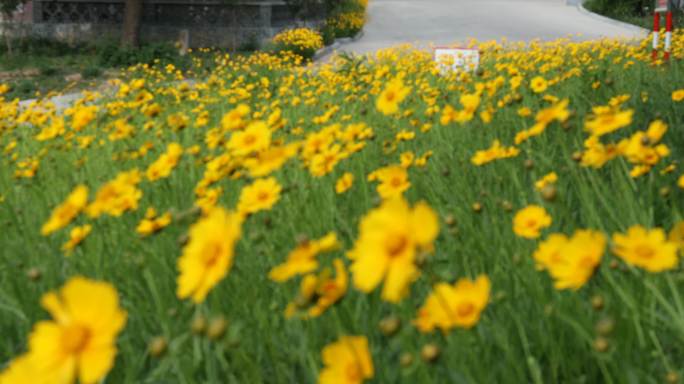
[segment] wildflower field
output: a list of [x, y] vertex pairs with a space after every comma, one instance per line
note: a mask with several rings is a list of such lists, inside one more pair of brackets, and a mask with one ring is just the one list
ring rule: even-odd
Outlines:
[[0, 113], [0, 383], [361, 383], [431, 383], [680, 382], [684, 369], [684, 278], [680, 260], [684, 243], [684, 32], [675, 33], [672, 60], [652, 62], [648, 45], [613, 41], [532, 43], [528, 45], [481, 43], [482, 65], [476, 72], [442, 73], [430, 54], [404, 47], [382, 51], [369, 58], [340, 57], [330, 65], [308, 65], [288, 53], [229, 57], [219, 53], [198, 55], [189, 74], [168, 66], [133, 66], [114, 94], [90, 94], [61, 113], [46, 101], [21, 109], [16, 101], [2, 100]]

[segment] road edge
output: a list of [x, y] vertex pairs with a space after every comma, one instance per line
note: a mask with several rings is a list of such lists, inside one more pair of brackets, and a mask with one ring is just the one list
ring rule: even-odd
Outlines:
[[319, 61], [335, 51], [339, 48], [347, 44], [357, 41], [363, 37], [364, 33], [363, 29], [358, 32], [355, 36], [351, 37], [335, 39], [334, 43], [317, 51], [314, 55], [312, 61], [315, 62]]

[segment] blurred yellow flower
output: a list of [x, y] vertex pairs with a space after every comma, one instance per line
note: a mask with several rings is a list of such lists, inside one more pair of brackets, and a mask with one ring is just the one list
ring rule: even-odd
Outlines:
[[305, 318], [314, 318], [320, 316], [324, 311], [342, 298], [346, 293], [348, 286], [348, 276], [343, 263], [341, 259], [335, 259], [333, 263], [335, 270], [335, 278], [331, 277], [331, 271], [327, 268], [323, 270], [318, 274], [309, 274], [304, 277], [300, 285], [300, 292], [295, 301], [289, 303], [285, 311], [286, 318], [292, 317], [298, 314]]
[[680, 89], [675, 91], [672, 93], [672, 100], [676, 102], [684, 101], [684, 89]]
[[537, 181], [535, 183], [535, 188], [539, 191], [543, 190], [547, 185], [555, 184], [557, 182], [558, 178], [557, 174], [554, 172], [550, 172]]
[[92, 225], [87, 224], [86, 225], [74, 227], [71, 231], [69, 240], [62, 246], [62, 250], [68, 254], [88, 236], [92, 229]]
[[552, 218], [543, 207], [535, 205], [530, 205], [518, 211], [514, 217], [513, 222], [513, 231], [518, 236], [530, 239], [534, 239], [540, 236], [540, 232], [541, 230], [550, 226], [552, 222]]
[[41, 304], [51, 315], [53, 320], [38, 321], [29, 337], [29, 358], [32, 362], [34, 381], [40, 383], [42, 378], [48, 383], [73, 383], [77, 380], [84, 384], [100, 382], [113, 367], [117, 351], [116, 338], [126, 323], [127, 313], [120, 308], [116, 289], [108, 283], [91, 280], [81, 277], [73, 277], [57, 292], [50, 292], [42, 296]]
[[615, 131], [631, 124], [634, 112], [633, 110], [617, 111], [610, 109], [606, 109], [594, 108], [594, 114], [585, 123], [585, 130], [589, 132], [594, 136], [601, 136]]
[[368, 339], [364, 336], [342, 336], [339, 340], [334, 343], [327, 345], [322, 352], [322, 359], [325, 366], [320, 372], [318, 380], [318, 384], [359, 384], [368, 379], [374, 378], [374, 369], [372, 359], [368, 347]]
[[279, 199], [282, 188], [274, 177], [270, 177], [265, 179], [259, 179], [255, 181], [250, 185], [244, 187], [241, 191], [237, 210], [242, 214], [251, 214], [263, 210], [270, 210]]
[[558, 234], [551, 235], [548, 240], [540, 245], [534, 256], [536, 262], [539, 269], [546, 269], [554, 280], [554, 287], [559, 290], [568, 289], [576, 290], [582, 287], [593, 275], [595, 268], [599, 265], [605, 251], [606, 241], [605, 235], [599, 232], [591, 230], [577, 230], [570, 239]]
[[51, 214], [50, 218], [44, 224], [41, 229], [41, 234], [46, 236], [68, 225], [86, 206], [88, 197], [88, 188], [84, 185], [78, 185], [69, 195], [64, 202], [55, 208]]
[[379, 96], [376, 102], [376, 109], [386, 115], [391, 115], [397, 113], [399, 110], [399, 104], [411, 93], [411, 88], [405, 86], [402, 79], [398, 78], [389, 82], [386, 87]]
[[489, 149], [477, 151], [471, 159], [471, 163], [477, 166], [480, 166], [499, 159], [514, 157], [518, 155], [520, 151], [515, 147], [503, 147], [499, 140], [494, 140], [490, 148]]
[[293, 250], [288, 254], [286, 262], [275, 267], [269, 272], [269, 278], [277, 282], [283, 282], [297, 275], [310, 272], [318, 268], [318, 262], [316, 258], [319, 253], [332, 251], [338, 249], [340, 245], [334, 232], [330, 232], [325, 236], [316, 240], [307, 240], [302, 242]]
[[432, 243], [439, 233], [439, 225], [437, 216], [427, 204], [421, 202], [411, 208], [402, 197], [384, 201], [381, 206], [370, 211], [361, 221], [359, 228], [359, 236], [348, 256], [354, 261], [351, 267], [355, 288], [367, 293], [375, 289], [385, 279], [382, 295], [383, 300], [398, 303], [408, 292], [409, 286], [419, 274], [415, 261], [417, 250], [427, 252], [432, 250]]
[[267, 125], [262, 121], [257, 121], [250, 123], [244, 131], [237, 131], [233, 133], [227, 147], [236, 156], [243, 156], [263, 150], [269, 147], [271, 142], [271, 132]]
[[452, 285], [441, 283], [436, 284], [419, 311], [414, 323], [420, 331], [426, 333], [438, 328], [445, 333], [454, 327], [471, 328], [478, 323], [482, 312], [488, 303], [490, 295], [490, 281], [487, 276], [481, 275], [474, 281], [466, 278], [462, 278]]
[[393, 165], [395, 166], [390, 166], [377, 170], [377, 177], [380, 183], [377, 187], [377, 191], [381, 198], [387, 199], [400, 196], [411, 186], [406, 169], [400, 166]]
[[146, 173], [147, 180], [153, 181], [168, 177], [173, 169], [177, 166], [179, 160], [183, 153], [183, 149], [181, 145], [177, 143], [168, 144], [166, 152], [164, 153], [147, 168]]
[[352, 173], [348, 172], [345, 172], [336, 182], [335, 189], [337, 194], [341, 194], [346, 192], [347, 191], [352, 187], [354, 178]]
[[679, 262], [677, 252], [678, 244], [667, 240], [663, 229], [659, 228], [648, 230], [639, 225], [634, 225], [628, 229], [627, 234], [616, 233], [612, 236], [614, 245], [612, 251], [627, 263], [647, 270], [654, 273], [672, 269], [676, 267]]
[[189, 233], [189, 241], [183, 249], [183, 253], [177, 264], [179, 275], [177, 279], [177, 295], [181, 300], [190, 297], [195, 303], [203, 302], [209, 291], [225, 277], [232, 267], [234, 255], [234, 248], [241, 235], [242, 217], [239, 215], [219, 207], [211, 209], [208, 215], [202, 218], [191, 227]]
[[116, 217], [121, 216], [126, 210], [136, 210], [138, 206], [138, 202], [142, 196], [142, 191], [136, 187], [141, 179], [141, 173], [136, 169], [125, 172], [121, 172], [116, 176], [114, 180], [108, 182], [97, 191], [94, 201], [87, 206], [86, 212], [90, 217], [95, 218], [100, 216], [105, 213]]
[[548, 86], [548, 84], [547, 80], [540, 76], [537, 76], [530, 80], [530, 87], [534, 93], [541, 93], [547, 90]]
[[160, 216], [157, 216], [157, 211], [151, 207], [147, 209], [144, 219], [141, 220], [136, 228], [136, 232], [142, 236], [147, 236], [157, 232], [164, 228], [170, 224], [172, 219], [170, 211]]

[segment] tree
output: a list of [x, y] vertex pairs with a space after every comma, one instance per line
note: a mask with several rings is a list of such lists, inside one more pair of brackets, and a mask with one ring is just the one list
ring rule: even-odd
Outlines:
[[143, 4], [143, 0], [125, 0], [122, 32], [121, 45], [125, 47], [137, 47], [139, 43], [140, 28], [142, 16]]
[[19, 8], [27, 0], [0, 0], [0, 11], [2, 15], [3, 21], [2, 29], [4, 34], [7, 48], [8, 55], [12, 55], [12, 41], [11, 30], [13, 26], [13, 18], [14, 14]]

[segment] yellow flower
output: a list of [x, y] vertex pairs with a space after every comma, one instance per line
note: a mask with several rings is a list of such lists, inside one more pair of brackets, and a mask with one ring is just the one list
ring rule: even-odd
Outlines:
[[406, 169], [400, 166], [389, 166], [378, 170], [377, 176], [381, 183], [377, 186], [377, 190], [382, 199], [387, 199], [399, 196], [411, 186]]
[[601, 143], [598, 136], [590, 136], [584, 143], [586, 150], [582, 155], [581, 161], [581, 165], [585, 167], [601, 168], [606, 163], [616, 157], [619, 153], [618, 148], [613, 144], [609, 144], [605, 145]]
[[634, 265], [645, 269], [650, 272], [658, 272], [673, 269], [678, 265], [677, 243], [668, 241], [663, 230], [659, 228], [648, 230], [638, 224], [629, 228], [626, 234], [614, 233], [613, 238], [614, 247], [612, 251], [630, 265]]
[[445, 283], [437, 283], [419, 311], [414, 323], [421, 332], [426, 333], [438, 328], [445, 333], [455, 327], [470, 329], [479, 322], [481, 313], [487, 305], [490, 297], [490, 281], [487, 276], [482, 275], [473, 281], [464, 277], [457, 281], [453, 286]]
[[83, 226], [78, 226], [73, 228], [70, 233], [70, 239], [62, 246], [62, 250], [68, 254], [79, 244], [84, 240], [87, 235], [91, 232], [92, 226], [87, 224]]
[[146, 211], [145, 217], [141, 220], [136, 228], [136, 232], [142, 236], [147, 236], [157, 232], [164, 228], [170, 224], [172, 219], [170, 211], [158, 217], [155, 209], [151, 207]]
[[74, 131], [80, 131], [93, 120], [95, 119], [98, 109], [96, 106], [81, 106], [73, 112], [72, 121], [72, 127]]
[[605, 251], [606, 239], [602, 233], [591, 230], [577, 230], [569, 240], [562, 235], [551, 235], [547, 241], [541, 244], [534, 256], [539, 268], [546, 269], [554, 280], [554, 287], [559, 290], [568, 289], [577, 290], [585, 284], [593, 274], [595, 269], [599, 265]]
[[353, 174], [346, 172], [336, 181], [336, 184], [335, 189], [337, 194], [341, 194], [346, 192], [347, 191], [352, 187], [353, 183]]
[[183, 254], [178, 260], [177, 266], [179, 271], [177, 295], [181, 300], [190, 297], [196, 304], [204, 301], [208, 292], [226, 276], [231, 268], [233, 263], [235, 245], [241, 235], [242, 220], [240, 215], [227, 211], [222, 208], [218, 207], [211, 210], [208, 215], [202, 218], [189, 229], [189, 241], [183, 249]]
[[684, 100], [684, 89], [679, 89], [681, 90], [677, 90], [672, 93], [672, 100], [676, 102], [680, 102]]
[[168, 177], [173, 169], [177, 166], [179, 160], [183, 153], [183, 149], [181, 145], [177, 143], [170, 143], [167, 147], [166, 152], [161, 155], [157, 160], [150, 165], [146, 171], [147, 180], [153, 181]]
[[339, 248], [340, 245], [334, 232], [330, 232], [325, 236], [317, 240], [305, 241], [300, 244], [288, 254], [286, 262], [275, 267], [269, 272], [269, 278], [277, 282], [283, 282], [293, 277], [298, 274], [302, 274], [310, 272], [318, 268], [318, 262], [315, 257], [322, 252], [329, 252]]
[[554, 184], [557, 182], [558, 178], [557, 174], [555, 172], [551, 172], [544, 176], [539, 180], [535, 182], [535, 188], [539, 191], [543, 190], [547, 185]]
[[93, 218], [99, 217], [104, 213], [117, 217], [121, 216], [126, 210], [136, 210], [138, 206], [138, 202], [142, 196], [142, 191], [136, 187], [141, 179], [140, 172], [136, 169], [126, 172], [120, 172], [114, 180], [108, 182], [97, 191], [94, 201], [90, 203], [86, 209], [86, 213]]
[[265, 123], [261, 121], [257, 121], [249, 124], [244, 131], [238, 131], [234, 132], [228, 144], [228, 149], [236, 156], [243, 156], [266, 149], [270, 146], [271, 138], [271, 131]]
[[680, 176], [677, 183], [678, 187], [684, 189], [684, 174]]
[[517, 110], [517, 114], [522, 117], [527, 117], [531, 115], [532, 113], [532, 111], [527, 107], [522, 107]]
[[244, 127], [246, 123], [243, 119], [249, 115], [250, 111], [250, 107], [244, 104], [240, 104], [234, 109], [223, 116], [221, 122], [221, 127], [225, 130], [230, 131], [240, 129]]
[[41, 304], [54, 319], [38, 322], [29, 336], [29, 355], [38, 383], [42, 378], [51, 383], [73, 383], [78, 379], [80, 383], [88, 384], [101, 381], [113, 367], [116, 353], [116, 338], [126, 323], [127, 313], [120, 308], [116, 289], [108, 283], [95, 281], [80, 277], [73, 277], [57, 292], [49, 292], [42, 297]]
[[684, 221], [680, 221], [674, 225], [670, 231], [668, 236], [668, 240], [673, 243], [677, 244], [680, 250], [684, 250]]
[[305, 276], [302, 280], [300, 287], [300, 293], [294, 302], [289, 303], [285, 311], [285, 315], [288, 319], [304, 310], [307, 310], [300, 315], [305, 318], [312, 318], [320, 316], [324, 311], [342, 298], [346, 293], [348, 286], [348, 276], [343, 263], [341, 259], [335, 259], [333, 263], [335, 270], [336, 276], [332, 279], [330, 270], [326, 268], [317, 275], [312, 274]]
[[279, 169], [291, 158], [296, 155], [297, 151], [296, 147], [292, 145], [288, 145], [284, 146], [274, 146], [258, 152], [255, 157], [249, 158], [244, 160], [243, 164], [249, 171], [251, 177], [263, 177]]
[[259, 179], [255, 181], [250, 185], [244, 187], [241, 192], [238, 204], [238, 211], [242, 214], [251, 214], [263, 210], [270, 210], [275, 203], [279, 200], [282, 188], [274, 177], [270, 177], [265, 179]]
[[538, 248], [533, 255], [538, 270], [550, 269], [550, 270], [558, 266], [564, 262], [562, 251], [568, 243], [569, 239], [563, 234], [553, 233], [546, 240], [539, 244]]
[[631, 124], [634, 111], [632, 110], [621, 111], [605, 110], [594, 108], [594, 115], [589, 118], [585, 123], [585, 130], [589, 132], [594, 136], [601, 136], [615, 131]]
[[515, 157], [519, 154], [519, 150], [515, 147], [503, 147], [499, 140], [494, 140], [490, 148], [489, 149], [477, 151], [471, 159], [471, 163], [477, 166], [480, 166], [496, 160], [506, 158]]
[[548, 86], [548, 82], [543, 77], [539, 76], [537, 76], [532, 79], [530, 83], [530, 86], [534, 93], [541, 93], [547, 90]]
[[417, 250], [432, 251], [432, 243], [438, 234], [439, 226], [437, 217], [433, 210], [425, 203], [419, 203], [412, 209], [402, 197], [384, 201], [380, 207], [372, 210], [362, 219], [359, 228], [359, 236], [348, 256], [354, 261], [351, 267], [356, 288], [367, 293], [375, 289], [384, 278], [385, 282], [382, 292], [382, 299], [391, 302], [399, 302], [408, 292], [409, 286], [419, 274], [415, 261]]
[[409, 95], [411, 88], [405, 86], [401, 78], [398, 78], [388, 83], [385, 89], [381, 93], [376, 102], [376, 109], [386, 115], [391, 115], [397, 113], [399, 110], [399, 104]]
[[371, 379], [374, 375], [374, 369], [368, 346], [368, 339], [364, 336], [342, 336], [337, 342], [327, 345], [322, 352], [322, 359], [325, 366], [321, 371], [318, 380], [318, 384], [359, 384], [367, 379]]
[[516, 235], [522, 237], [530, 239], [534, 239], [540, 236], [540, 230], [541, 230], [550, 226], [552, 222], [552, 218], [543, 207], [535, 205], [530, 205], [517, 212], [513, 220], [513, 229]]
[[47, 378], [38, 378], [35, 371], [34, 363], [28, 354], [23, 355], [18, 357], [11, 361], [9, 365], [4, 371], [0, 371], [0, 384], [43, 384], [48, 383]]
[[41, 234], [46, 236], [68, 225], [86, 206], [88, 197], [88, 188], [84, 185], [79, 185], [72, 191], [64, 202], [54, 209], [49, 219], [41, 228]]

